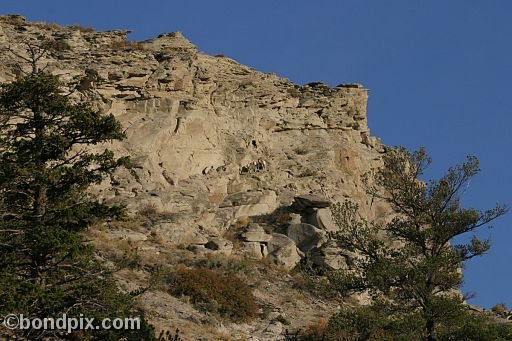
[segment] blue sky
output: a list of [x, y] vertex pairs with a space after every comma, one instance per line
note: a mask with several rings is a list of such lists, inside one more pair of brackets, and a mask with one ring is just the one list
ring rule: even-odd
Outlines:
[[[115, 29], [132, 29], [131, 39], [140, 40], [150, 38], [164, 32], [181, 31], [205, 53], [223, 54], [262, 71], [270, 71], [299, 83], [322, 81], [331, 85], [357, 81], [370, 89], [369, 122], [372, 133], [389, 145], [402, 145], [412, 149], [425, 145], [434, 160], [430, 174], [435, 177], [451, 165], [462, 162], [467, 154], [479, 156], [482, 171], [472, 182], [464, 197], [465, 205], [483, 209], [493, 206], [495, 202], [512, 204], [511, 157], [512, 136], [509, 132], [512, 121], [511, 89], [512, 69], [512, 2], [503, 0], [486, 1], [446, 0], [415, 1], [407, 0], [386, 1], [378, 0], [353, 1], [337, 0], [312, 1], [308, 0], [211, 1], [127, 0], [74, 0], [1, 0], [0, 14], [15, 13], [24, 15], [30, 20], [89, 26], [102, 30]], [[484, 230], [481, 235], [492, 237], [493, 247], [487, 256], [470, 261], [465, 271], [466, 283], [463, 289], [476, 292], [478, 296], [470, 302], [489, 307], [501, 301], [512, 307], [511, 272], [512, 213], [495, 222], [493, 230]]]

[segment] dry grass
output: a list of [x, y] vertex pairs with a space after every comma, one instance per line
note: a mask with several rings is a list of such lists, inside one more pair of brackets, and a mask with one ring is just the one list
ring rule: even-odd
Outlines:
[[306, 155], [310, 153], [310, 150], [308, 148], [301, 146], [300, 146], [293, 149], [294, 153], [298, 154], [299, 155]]
[[83, 33], [89, 33], [96, 32], [96, 30], [94, 28], [82, 26], [83, 25], [70, 25], [66, 27], [72, 30], [77, 30]]
[[239, 236], [242, 230], [246, 228], [252, 223], [252, 219], [247, 216], [240, 216], [231, 226], [224, 234], [223, 237], [233, 243], [233, 250], [237, 251], [241, 249], [241, 242]]
[[325, 334], [325, 332], [328, 326], [328, 319], [320, 319], [313, 323], [308, 326], [302, 334], [301, 332], [301, 340], [306, 341], [318, 341], [323, 339]]
[[54, 23], [38, 22], [33, 22], [32, 25], [41, 29], [50, 30], [58, 30], [62, 29], [62, 26], [59, 25]]
[[246, 216], [240, 216], [234, 224], [233, 226], [235, 230], [240, 230], [247, 227], [252, 223], [252, 219], [250, 217]]
[[119, 41], [113, 41], [110, 46], [111, 49], [117, 51], [146, 51], [147, 49], [143, 43], [142, 42], [138, 42], [122, 40], [117, 40]]
[[318, 171], [316, 170], [310, 169], [308, 168], [304, 170], [296, 177], [307, 177], [316, 176], [318, 175]]
[[207, 254], [205, 258], [195, 259], [191, 265], [195, 267], [218, 271], [230, 275], [235, 275], [241, 278], [248, 280], [253, 277], [256, 271], [256, 263], [250, 259], [244, 256], [229, 256], [217, 254]]
[[154, 203], [148, 203], [144, 205], [143, 205], [141, 209], [138, 211], [139, 215], [149, 218], [153, 218], [159, 215], [159, 211]]
[[292, 97], [297, 98], [301, 96], [301, 92], [296, 88], [291, 88], [287, 89], [288, 94]]
[[6, 15], [2, 17], [2, 21], [8, 24], [19, 26], [24, 25], [26, 22], [24, 18], [22, 16], [18, 15]]
[[61, 40], [50, 40], [45, 43], [45, 47], [47, 47], [49, 51], [58, 52], [68, 51], [71, 50], [71, 46], [66, 42]]

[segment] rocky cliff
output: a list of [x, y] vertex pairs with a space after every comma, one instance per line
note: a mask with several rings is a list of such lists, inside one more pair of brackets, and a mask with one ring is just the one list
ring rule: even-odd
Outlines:
[[[105, 112], [114, 114], [126, 130], [127, 139], [107, 146], [119, 155], [129, 155], [133, 161], [130, 168], [120, 170], [92, 191], [105, 200], [126, 205], [131, 213], [142, 218], [138, 226], [109, 226], [90, 234], [105, 254], [123, 242], [147, 260], [169, 259], [187, 252], [195, 258], [218, 253], [247, 256], [256, 259], [268, 259], [285, 269], [291, 269], [306, 252], [314, 252], [332, 267], [345, 266], [326, 242], [329, 231], [335, 229], [328, 207], [330, 202], [349, 198], [360, 203], [370, 218], [385, 219], [386, 208], [377, 203], [371, 207], [361, 186], [360, 175], [381, 164], [381, 155], [386, 149], [368, 130], [366, 108], [368, 91], [359, 84], [342, 84], [333, 88], [321, 83], [298, 85], [270, 73], [262, 73], [224, 56], [210, 56], [202, 53], [179, 32], [163, 34], [154, 39], [140, 42], [127, 41], [128, 31], [99, 32], [81, 27], [65, 27], [43, 23], [30, 23], [17, 16], [2, 16], [0, 20], [0, 82], [8, 82], [30, 70], [30, 49], [36, 46], [41, 55], [37, 66], [62, 77], [75, 100], [86, 101]], [[281, 314], [288, 314], [291, 326], [301, 326], [331, 312], [337, 306], [308, 297], [301, 300], [280, 298], [292, 278], [287, 275], [278, 282], [270, 281], [262, 286], [253, 285], [259, 298]], [[187, 324], [208, 325], [202, 314], [183, 302], [166, 294], [155, 291], [147, 294], [143, 303], [157, 325], [171, 324], [181, 326]], [[227, 333], [243, 338], [278, 339], [279, 327], [271, 327], [263, 320], [249, 325], [224, 327]], [[118, 276], [120, 283], [128, 291], [147, 280], [147, 273], [141, 270]]]

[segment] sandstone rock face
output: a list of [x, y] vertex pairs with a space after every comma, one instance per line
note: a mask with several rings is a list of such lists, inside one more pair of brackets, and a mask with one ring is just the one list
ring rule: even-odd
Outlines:
[[[156, 38], [141, 42], [126, 41], [129, 31], [98, 32], [81, 28], [26, 22], [22, 17], [0, 16], [0, 82], [12, 81], [31, 68], [15, 55], [27, 57], [26, 44], [41, 46], [41, 41], [50, 41], [52, 47], [40, 62], [40, 66], [60, 77], [74, 100], [89, 102], [98, 110], [115, 115], [124, 127], [127, 136], [126, 140], [93, 147], [99, 150], [109, 148], [119, 156], [129, 155], [133, 163], [129, 169], [121, 169], [90, 191], [107, 202], [126, 205], [131, 214], [155, 213], [139, 233], [123, 229], [112, 233], [112, 239], [126, 238], [131, 243], [140, 243], [139, 250], [149, 247], [143, 244], [158, 239], [163, 254], [166, 248], [183, 245], [196, 256], [216, 254], [227, 255], [237, 252], [259, 259], [268, 257], [286, 269], [294, 268], [306, 251], [312, 254], [314, 261], [336, 269], [347, 268], [352, 256], [324, 243], [329, 234], [338, 228], [332, 219], [329, 204], [349, 198], [357, 202], [366, 218], [384, 221], [390, 217], [386, 206], [368, 199], [362, 186], [361, 175], [382, 164], [382, 155], [386, 150], [379, 140], [371, 136], [367, 124], [366, 105], [369, 91], [357, 84], [340, 85], [333, 88], [321, 83], [298, 85], [270, 73], [262, 73], [226, 57], [214, 57], [203, 54], [179, 32], [163, 34]], [[162, 310], [162, 317], [173, 306], [183, 307], [179, 302], [163, 306], [157, 293], [148, 293], [156, 297], [147, 306], [149, 310]], [[276, 323], [261, 330], [270, 340], [282, 332], [282, 326]], [[284, 231], [268, 223], [281, 220], [290, 228]], [[237, 227], [237, 240], [234, 244], [226, 235]], [[289, 208], [288, 216], [280, 217], [283, 208]], [[200, 316], [196, 311], [190, 311], [187, 316]], [[244, 337], [254, 333], [243, 332]]]
[[[57, 44], [40, 63], [73, 87], [75, 99], [89, 101], [100, 110], [116, 115], [126, 130], [127, 140], [107, 145], [119, 155], [130, 155], [134, 165], [130, 170], [121, 170], [94, 190], [105, 199], [117, 203], [125, 203], [132, 212], [137, 212], [145, 205], [152, 204], [162, 211], [187, 214], [189, 230], [205, 225], [225, 230], [226, 220], [244, 216], [269, 214], [279, 205], [289, 203], [295, 195], [314, 192], [332, 200], [349, 197], [367, 205], [360, 187], [359, 175], [380, 163], [380, 155], [385, 148], [369, 133], [366, 114], [367, 90], [360, 86], [344, 85], [332, 88], [320, 83], [299, 86], [273, 74], [262, 73], [224, 57], [214, 57], [203, 54], [180, 33], [169, 33], [147, 41], [135, 43], [126, 41], [128, 31], [95, 32], [76, 28], [16, 21], [4, 16], [0, 20], [0, 44], [4, 49], [8, 46], [18, 54], [27, 55], [23, 42], [36, 44], [45, 39]], [[14, 66], [17, 62], [28, 71], [28, 66], [8, 52], [0, 55], [0, 82], [12, 81], [19, 73]], [[325, 203], [305, 196], [304, 202], [325, 207]]]

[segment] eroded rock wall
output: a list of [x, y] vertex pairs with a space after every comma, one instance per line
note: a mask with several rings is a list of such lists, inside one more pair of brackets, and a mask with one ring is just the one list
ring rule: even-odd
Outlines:
[[348, 84], [331, 88], [318, 82], [300, 86], [273, 74], [259, 72], [225, 57], [215, 57], [203, 54], [179, 32], [166, 34], [144, 42], [126, 42], [128, 31], [97, 32], [79, 27], [65, 27], [42, 23], [28, 23], [22, 17], [0, 16], [0, 46], [4, 51], [0, 56], [0, 82], [11, 81], [31, 68], [20, 57], [28, 57], [27, 45], [39, 46], [46, 41], [52, 42], [51, 49], [38, 63], [70, 85], [76, 100], [88, 101], [101, 110], [115, 115], [126, 129], [127, 139], [106, 146], [121, 155], [130, 155], [133, 161], [132, 169], [122, 169], [93, 190], [106, 200], [127, 204], [132, 213], [149, 206], [175, 216], [161, 227], [173, 241], [183, 242], [184, 236], [201, 229], [212, 235], [221, 234], [230, 224], [241, 216], [262, 216], [291, 203], [294, 196], [309, 193], [321, 194], [333, 200], [352, 199], [367, 207], [368, 201], [361, 186], [360, 177], [366, 171], [379, 165], [385, 148], [368, 131], [366, 109], [368, 91], [360, 85]]

